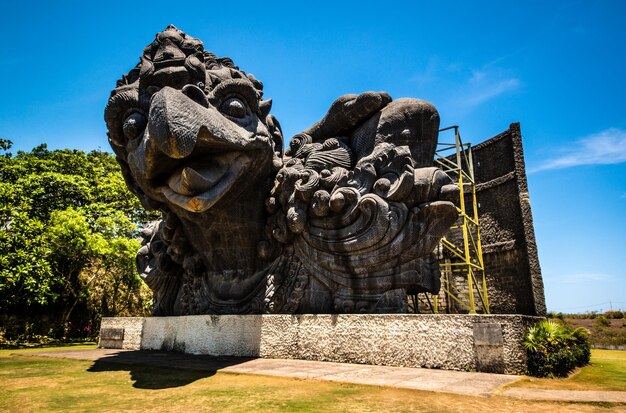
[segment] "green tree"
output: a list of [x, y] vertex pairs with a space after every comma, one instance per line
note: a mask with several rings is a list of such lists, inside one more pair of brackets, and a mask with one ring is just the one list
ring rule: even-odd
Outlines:
[[[29, 152], [20, 151], [14, 156], [8, 152], [0, 157], [0, 325], [4, 325], [7, 335], [37, 330], [38, 334], [83, 335], [92, 333], [102, 315], [144, 315], [149, 308], [151, 297], [149, 291], [137, 275], [134, 263], [139, 244], [137, 236], [141, 223], [158, 218], [143, 209], [138, 201], [127, 189], [114, 156], [100, 151], [85, 152], [65, 149], [49, 151], [44, 143]], [[0, 139], [0, 150], [9, 151], [12, 142]]]

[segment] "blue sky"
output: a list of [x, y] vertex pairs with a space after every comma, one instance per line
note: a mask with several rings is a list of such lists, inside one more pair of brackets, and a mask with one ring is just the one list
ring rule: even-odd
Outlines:
[[14, 140], [14, 150], [29, 150], [44, 141], [51, 148], [108, 149], [102, 111], [116, 80], [136, 64], [144, 46], [170, 23], [204, 42], [206, 48], [219, 56], [231, 56], [235, 63], [264, 82], [266, 96], [274, 100], [273, 110], [288, 138], [321, 118], [332, 101], [341, 94], [383, 89], [395, 97], [419, 97], [433, 102], [440, 111], [443, 126], [460, 124], [463, 140], [478, 143], [508, 128], [510, 122], [521, 122], [535, 227], [549, 310], [569, 312], [626, 308], [626, 27], [626, 2], [616, 0], [591, 2], [499, 1], [452, 2], [318, 2], [298, 6], [293, 2], [176, 2], [172, 1], [130, 2], [3, 2], [0, 9], [3, 20], [3, 56], [0, 62], [0, 78], [4, 80], [0, 102], [0, 137]]

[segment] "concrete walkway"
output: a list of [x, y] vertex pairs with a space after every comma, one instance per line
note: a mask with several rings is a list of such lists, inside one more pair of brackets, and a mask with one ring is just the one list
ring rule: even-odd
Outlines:
[[218, 371], [236, 373], [324, 380], [349, 383], [386, 386], [419, 390], [488, 397], [495, 395], [537, 400], [547, 400], [626, 403], [626, 392], [546, 390], [519, 387], [503, 388], [522, 376], [414, 368], [381, 366], [285, 359], [257, 359], [214, 357], [203, 355], [193, 355], [169, 352], [98, 349], [90, 350], [48, 351], [20, 355], [89, 360], [100, 365], [113, 364], [137, 365], [186, 369], [208, 372], [212, 374]]

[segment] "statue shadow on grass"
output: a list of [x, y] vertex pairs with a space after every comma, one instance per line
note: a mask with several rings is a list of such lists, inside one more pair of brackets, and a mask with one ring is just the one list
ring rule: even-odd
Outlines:
[[102, 357], [94, 361], [93, 365], [88, 368], [88, 372], [128, 371], [133, 382], [133, 387], [144, 389], [163, 389], [184, 386], [198, 380], [213, 376], [220, 369], [252, 360], [248, 358], [239, 358], [215, 357], [203, 355], [194, 355], [178, 353], [157, 351], [121, 351], [116, 353]]

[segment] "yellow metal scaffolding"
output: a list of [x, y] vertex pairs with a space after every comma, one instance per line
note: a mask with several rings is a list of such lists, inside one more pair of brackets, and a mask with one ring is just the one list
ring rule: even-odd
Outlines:
[[[439, 313], [441, 304], [445, 306], [445, 313], [465, 313], [474, 314], [479, 313], [490, 314], [479, 229], [478, 212], [471, 145], [462, 142], [458, 125], [440, 129], [440, 133], [454, 130], [454, 143], [438, 143], [434, 164], [439, 167], [451, 177], [459, 187], [459, 204], [457, 208], [459, 215], [457, 222], [452, 226], [447, 236], [442, 239], [436, 251], [439, 258], [443, 296], [425, 293], [422, 298], [416, 294], [409, 298], [410, 309], [420, 313], [420, 305], [433, 313]], [[463, 287], [466, 282], [467, 290]]]

